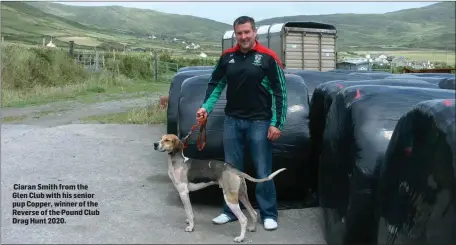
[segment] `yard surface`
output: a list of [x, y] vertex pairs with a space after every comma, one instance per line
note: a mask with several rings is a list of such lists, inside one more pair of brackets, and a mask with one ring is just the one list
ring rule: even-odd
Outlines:
[[[2, 126], [1, 187], [2, 203], [2, 243], [129, 243], [182, 243], [193, 244], [200, 243], [223, 244], [233, 243], [234, 236], [239, 234], [239, 224], [235, 222], [222, 226], [212, 225], [211, 220], [221, 210], [219, 206], [211, 206], [193, 203], [196, 224], [194, 233], [185, 232], [185, 212], [178, 196], [167, 176], [166, 154], [155, 152], [152, 145], [165, 131], [164, 126], [140, 125], [76, 124], [51, 127], [43, 125], [14, 125], [8, 124]], [[91, 201], [98, 202], [98, 206], [89, 209], [99, 211], [99, 215], [85, 216], [53, 216], [65, 218], [66, 224], [12, 224], [12, 203], [27, 200], [49, 202], [71, 200], [52, 198], [26, 199], [12, 198], [13, 184], [39, 184], [88, 185], [88, 191], [66, 191], [72, 193], [82, 193], [86, 192], [95, 194]], [[245, 243], [266, 244], [283, 244], [324, 243], [321, 227], [320, 210], [316, 209], [279, 210], [280, 228], [275, 231], [265, 231], [259, 222], [256, 233], [247, 232]], [[14, 208], [18, 210], [32, 210], [33, 208]], [[16, 218], [29, 218], [33, 216], [16, 216]], [[42, 191], [21, 191], [21, 193], [40, 192]], [[80, 208], [63, 208], [69, 210], [76, 210]], [[81, 201], [84, 199], [72, 199], [72, 201]], [[48, 209], [61, 210], [53, 207]]]
[[[116, 118], [108, 115], [121, 115], [135, 108], [148, 106], [158, 99], [159, 93], [153, 92], [145, 92], [140, 96], [136, 93], [112, 93], [86, 96], [38, 105], [18, 107], [10, 107], [2, 109], [1, 148], [2, 244], [9, 243], [145, 243], [200, 243], [223, 244], [234, 243], [233, 238], [238, 235], [240, 230], [239, 223], [235, 222], [222, 226], [212, 224], [211, 219], [221, 211], [221, 207], [200, 203], [193, 203], [196, 224], [194, 233], [185, 232], [185, 212], [179, 197], [167, 175], [166, 154], [153, 151], [153, 144], [165, 131], [165, 125], [101, 124], [87, 124], [87, 119], [103, 121], [103, 118]], [[319, 209], [308, 209], [291, 209], [279, 211], [279, 229], [275, 231], [265, 231], [259, 222], [255, 233], [247, 233], [245, 243], [266, 244], [308, 243], [325, 244], [321, 228], [321, 215]], [[51, 202], [53, 206], [48, 210], [78, 210], [83, 208], [76, 207], [56, 208], [53, 203], [57, 201], [90, 201], [98, 202], [98, 207], [88, 208], [99, 211], [99, 215], [56, 216], [46, 216], [56, 218], [65, 218], [65, 224], [13, 224], [13, 202], [31, 201]], [[50, 193], [63, 191], [23, 191], [13, 190], [13, 184], [40, 184], [87, 185], [89, 189], [82, 191], [66, 191], [70, 193], [92, 193], [96, 195], [91, 199], [39, 198], [13, 198], [13, 192], [26, 193]], [[42, 211], [47, 208], [15, 207], [17, 211], [38, 210]], [[34, 216], [14, 215], [14, 218], [28, 219]]]

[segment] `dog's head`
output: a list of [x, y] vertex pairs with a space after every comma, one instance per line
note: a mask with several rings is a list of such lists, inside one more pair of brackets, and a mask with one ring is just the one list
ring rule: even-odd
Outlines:
[[184, 146], [182, 142], [176, 135], [172, 134], [167, 134], [163, 136], [162, 135], [161, 140], [160, 140], [154, 143], [154, 150], [161, 152], [176, 153], [182, 151]]

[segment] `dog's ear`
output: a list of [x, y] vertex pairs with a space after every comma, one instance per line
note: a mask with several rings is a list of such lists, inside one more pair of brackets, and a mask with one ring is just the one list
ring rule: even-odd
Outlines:
[[183, 150], [184, 146], [181, 140], [177, 137], [176, 136], [173, 140], [173, 146], [174, 144], [173, 151], [175, 153], [179, 152]]

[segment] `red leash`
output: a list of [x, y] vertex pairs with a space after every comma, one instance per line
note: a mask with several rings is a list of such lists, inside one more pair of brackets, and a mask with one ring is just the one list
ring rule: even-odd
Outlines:
[[[185, 137], [184, 144], [184, 148], [187, 148], [188, 146], [188, 142], [191, 135], [199, 125], [200, 129], [197, 140], [197, 147], [199, 151], [202, 151], [206, 144], [207, 134], [206, 136], [206, 131], [207, 117], [205, 116], [203, 116], [203, 118], [199, 120], [198, 121], [191, 129], [191, 130], [187, 136]], [[202, 141], [202, 136], [204, 130], [204, 138]]]

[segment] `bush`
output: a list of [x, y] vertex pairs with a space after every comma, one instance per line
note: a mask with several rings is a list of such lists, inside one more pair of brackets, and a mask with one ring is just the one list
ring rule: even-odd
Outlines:
[[23, 46], [15, 45], [1, 45], [2, 57], [2, 87], [8, 89], [29, 89], [36, 86], [43, 86], [48, 87], [55, 86], [59, 86], [67, 84], [75, 84], [85, 80], [89, 77], [89, 73], [81, 66], [75, 64], [64, 50], [43, 48], [27, 48]]
[[168, 51], [161, 51], [159, 55], [159, 60], [163, 62], [173, 63], [177, 64], [179, 68], [183, 67], [192, 66], [206, 66], [215, 65], [218, 60], [219, 59], [209, 58], [190, 58], [178, 57], [174, 57], [171, 55], [173, 54]]
[[[37, 87], [41, 88], [52, 87], [61, 87], [67, 85], [76, 85], [89, 82], [92, 84], [97, 82], [105, 84], [112, 84], [117, 83], [119, 79], [150, 80], [154, 79], [154, 55], [150, 52], [129, 52], [125, 53], [121, 52], [110, 52], [100, 53], [100, 59], [104, 59], [104, 69], [100, 61], [101, 72], [91, 72], [86, 69], [69, 56], [66, 50], [58, 48], [26, 47], [22, 45], [6, 44], [2, 44], [2, 84], [4, 89], [11, 90], [32, 90]], [[216, 60], [210, 58], [206, 59], [177, 57], [172, 57], [170, 52], [166, 51], [159, 51], [159, 56], [158, 73], [160, 81], [168, 81], [180, 67], [188, 66], [211, 65], [215, 65]]]
[[139, 55], [123, 54], [116, 54], [115, 60], [113, 55], [105, 55], [105, 68], [114, 74], [123, 75], [129, 78], [134, 79], [150, 79], [154, 77], [154, 57], [150, 55]]

